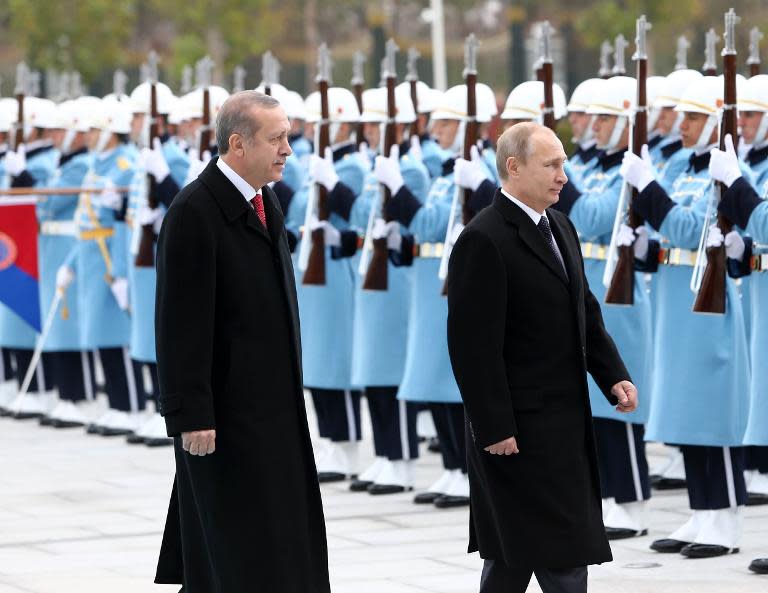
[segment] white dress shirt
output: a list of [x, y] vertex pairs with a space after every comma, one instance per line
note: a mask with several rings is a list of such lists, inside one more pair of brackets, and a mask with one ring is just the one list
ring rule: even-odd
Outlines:
[[[501, 193], [524, 211], [531, 219], [537, 227], [542, 217], [547, 218], [547, 222], [549, 223], [548, 217], [544, 214], [539, 213], [529, 206], [502, 189]], [[554, 246], [556, 252], [565, 271], [564, 260], [553, 232], [552, 233], [552, 239]]]
[[233, 184], [243, 196], [248, 203], [249, 206], [252, 206], [251, 201], [257, 194], [262, 192], [256, 190], [237, 173], [219, 156], [216, 163], [218, 167], [222, 172]]

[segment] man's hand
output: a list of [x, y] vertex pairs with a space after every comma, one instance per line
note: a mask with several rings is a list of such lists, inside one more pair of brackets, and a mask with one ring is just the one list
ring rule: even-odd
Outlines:
[[199, 456], [204, 456], [215, 452], [215, 444], [216, 430], [199, 430], [201, 431], [182, 432], [182, 443], [183, 449], [192, 455]]
[[495, 455], [505, 455], [518, 454], [519, 450], [517, 444], [515, 436], [506, 439], [500, 442], [485, 448], [484, 450]]
[[614, 385], [611, 390], [611, 393], [617, 397], [619, 402], [615, 409], [620, 412], [631, 412], [637, 410], [638, 399], [638, 393], [636, 387], [629, 381], [624, 380]]

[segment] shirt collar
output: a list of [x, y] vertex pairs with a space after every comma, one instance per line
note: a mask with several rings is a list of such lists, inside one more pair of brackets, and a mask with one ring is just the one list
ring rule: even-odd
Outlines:
[[243, 196], [248, 203], [254, 198], [256, 194], [261, 192], [255, 189], [238, 174], [219, 156], [216, 163], [218, 167], [221, 171], [232, 183]]
[[504, 189], [501, 189], [501, 193], [504, 195], [525, 212], [531, 219], [537, 227], [542, 217], [546, 218], [546, 214], [541, 214], [539, 213], [529, 206], [505, 191]]

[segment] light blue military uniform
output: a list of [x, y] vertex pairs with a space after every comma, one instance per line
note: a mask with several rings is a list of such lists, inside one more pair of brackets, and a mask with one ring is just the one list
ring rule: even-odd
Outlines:
[[[136, 166], [131, 182], [129, 200], [126, 216], [128, 250], [126, 252], [128, 259], [127, 264], [130, 292], [131, 313], [130, 350], [131, 358], [139, 362], [156, 363], [154, 322], [156, 279], [156, 270], [154, 266], [146, 267], [137, 267], [135, 261], [141, 237], [142, 229], [137, 220], [142, 205], [146, 204], [147, 196], [147, 172], [142, 168]], [[187, 156], [173, 141], [162, 142], [162, 151], [170, 170], [170, 175], [177, 186], [181, 187], [186, 177], [189, 161]], [[160, 204], [160, 208], [165, 212], [165, 206]]]
[[303, 186], [306, 176], [306, 167], [302, 166], [301, 162], [295, 153], [287, 157], [283, 174], [282, 180], [294, 193], [299, 191]]
[[688, 167], [691, 154], [693, 153], [692, 149], [682, 147], [682, 143], [679, 138], [668, 139], [666, 138], [649, 150], [650, 157], [656, 169], [656, 177], [660, 185], [669, 193], [672, 191], [672, 185]]
[[[45, 314], [52, 304], [56, 291], [56, 278], [58, 269], [64, 264], [75, 269], [78, 243], [75, 233], [75, 216], [78, 200], [77, 194], [40, 197], [37, 207], [37, 214], [41, 227], [41, 233], [39, 242], [41, 311]], [[54, 319], [44, 347], [44, 351], [81, 351], [81, 344], [79, 328], [81, 313], [78, 303], [78, 281], [76, 273], [75, 278], [67, 288], [59, 313]], [[59, 187], [81, 187], [86, 175], [91, 168], [92, 156], [84, 149], [72, 155], [64, 158], [63, 162], [49, 184], [52, 189]], [[64, 306], [68, 313], [65, 320]]]
[[308, 166], [310, 156], [312, 152], [312, 144], [307, 138], [300, 134], [289, 139], [290, 145], [294, 155], [303, 169], [306, 170]]
[[568, 167], [566, 174], [571, 182], [578, 187], [582, 186], [584, 176], [597, 165], [600, 152], [593, 146], [585, 150], [580, 147], [577, 150], [567, 161]]
[[[355, 310], [353, 342], [352, 384], [362, 386], [396, 386], [400, 384], [405, 366], [413, 269], [409, 266], [395, 266], [388, 260], [388, 287], [386, 291], [362, 290], [363, 277], [359, 275], [355, 295]], [[415, 160], [409, 153], [400, 158], [400, 167], [405, 185], [417, 199], [424, 200], [430, 187], [429, 174], [424, 164]], [[368, 221], [367, 210], [380, 201], [380, 186], [373, 174], [369, 172], [362, 195], [357, 199], [363, 207], [359, 212], [365, 216], [349, 221], [364, 233]]]
[[[640, 394], [647, 394], [640, 399], [637, 411], [629, 413], [619, 413], [608, 403], [593, 379], [589, 376], [589, 389], [592, 413], [597, 417], [643, 425], [647, 421], [650, 405], [649, 391], [651, 370], [652, 324], [650, 300], [643, 275], [635, 272], [634, 293], [634, 305], [630, 307], [607, 305], [602, 305], [602, 312], [606, 328], [616, 343], [629, 372]], [[600, 160], [610, 164], [607, 169], [600, 164], [591, 169], [582, 180], [582, 196], [574, 203], [569, 215], [581, 238], [585, 272], [590, 288], [600, 302], [604, 301], [606, 290], [603, 284], [605, 261], [624, 180], [619, 176], [620, 155], [613, 155]]]
[[[324, 286], [302, 285], [303, 273], [296, 268], [303, 355], [304, 382], [307, 387], [346, 390], [356, 387], [352, 382], [352, 345], [354, 310], [354, 293], [357, 280], [356, 258], [331, 259], [331, 247], [326, 247], [325, 262], [326, 282]], [[362, 193], [367, 170], [355, 152], [344, 154], [334, 165], [341, 182], [357, 197]], [[286, 227], [298, 235], [298, 230], [303, 224], [311, 184], [307, 181], [299, 192], [294, 195], [289, 208]], [[350, 222], [333, 212], [328, 220], [340, 231], [350, 230]], [[364, 205], [355, 199], [349, 219], [361, 220], [365, 215]]]
[[[704, 315], [691, 312], [694, 296], [689, 287], [693, 269], [691, 265], [660, 265], [657, 278], [658, 306], [655, 328], [653, 399], [646, 435], [648, 440], [685, 445], [732, 447], [741, 445], [747, 421], [749, 374], [747, 344], [741, 299], [734, 281], [727, 278], [727, 302], [725, 315]], [[669, 197], [675, 204], [664, 217], [658, 230], [666, 240], [666, 247], [696, 251], [705, 223], [705, 214], [712, 185], [706, 165], [697, 172], [693, 167], [681, 174], [674, 183]]]
[[[119, 308], [110, 288], [111, 279], [128, 276], [128, 251], [127, 228], [124, 222], [116, 221], [115, 210], [101, 205], [100, 195], [83, 193], [80, 197], [76, 217], [79, 236], [77, 263], [79, 305], [82, 311], [87, 313], [82, 316], [81, 335], [83, 349], [122, 347], [129, 343], [129, 318], [127, 313]], [[110, 179], [114, 186], [128, 186], [133, 178], [136, 156], [136, 149], [124, 143], [107, 153], [96, 155], [93, 160], [93, 169], [86, 177], [84, 184], [102, 188]], [[112, 266], [108, 269], [105, 253]]]
[[450, 151], [442, 148], [431, 138], [421, 140], [422, 159], [432, 179], [436, 179], [442, 175], [442, 163], [453, 156]]

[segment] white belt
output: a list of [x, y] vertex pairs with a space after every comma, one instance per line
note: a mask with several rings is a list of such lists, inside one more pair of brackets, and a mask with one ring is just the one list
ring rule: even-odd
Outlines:
[[658, 259], [659, 264], [677, 266], [695, 266], [697, 257], [697, 251], [680, 248], [663, 248], [659, 250]]
[[41, 223], [40, 230], [41, 234], [48, 235], [77, 236], [77, 227], [74, 221], [45, 221]]

